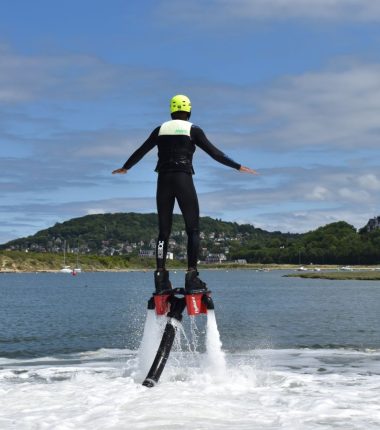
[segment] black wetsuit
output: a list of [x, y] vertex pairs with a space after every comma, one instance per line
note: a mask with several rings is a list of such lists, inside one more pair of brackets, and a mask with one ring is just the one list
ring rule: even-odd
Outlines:
[[157, 269], [165, 267], [166, 256], [169, 238], [171, 231], [173, 210], [176, 199], [184, 218], [188, 240], [187, 250], [189, 267], [196, 268], [199, 250], [199, 208], [197, 195], [194, 186], [192, 176], [194, 172], [192, 164], [192, 158], [197, 145], [217, 161], [225, 165], [239, 170], [241, 165], [235, 162], [214, 146], [207, 138], [202, 129], [187, 121], [179, 120], [172, 120], [164, 123], [153, 131], [149, 137], [131, 156], [122, 167], [128, 170], [138, 162], [148, 152], [156, 146], [158, 147], [158, 162], [155, 170], [158, 174], [157, 191], [157, 206], [159, 221], [159, 234], [156, 246]]

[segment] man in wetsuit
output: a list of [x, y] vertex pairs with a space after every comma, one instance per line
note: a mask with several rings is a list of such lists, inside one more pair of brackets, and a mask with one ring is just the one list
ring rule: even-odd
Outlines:
[[168, 242], [171, 231], [174, 205], [176, 199], [184, 218], [188, 240], [187, 246], [188, 268], [185, 279], [185, 289], [187, 293], [196, 290], [207, 290], [206, 284], [200, 280], [197, 265], [199, 249], [199, 209], [198, 200], [192, 177], [194, 173], [192, 162], [193, 155], [197, 145], [218, 162], [242, 172], [257, 174], [255, 170], [240, 165], [228, 157], [213, 145], [207, 138], [202, 129], [189, 122], [191, 111], [191, 103], [188, 97], [181, 95], [176, 95], [171, 100], [170, 106], [172, 119], [155, 128], [149, 137], [130, 157], [120, 169], [114, 170], [112, 174], [124, 174], [141, 160], [143, 156], [156, 146], [158, 147], [158, 162], [155, 170], [158, 174], [157, 192], [156, 196], [159, 224], [159, 233], [156, 245], [156, 259], [157, 269], [154, 274], [156, 292], [161, 292], [171, 288], [168, 272], [165, 267]]

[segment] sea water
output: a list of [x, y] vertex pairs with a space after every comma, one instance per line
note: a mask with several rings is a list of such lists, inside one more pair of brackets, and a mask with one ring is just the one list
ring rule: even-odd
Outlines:
[[[215, 313], [193, 318], [184, 315], [183, 324], [177, 328], [176, 343], [159, 382], [152, 390], [141, 385], [144, 373], [151, 363], [146, 357], [158, 346], [162, 321], [145, 308], [153, 286], [153, 273], [83, 273], [75, 277], [65, 274], [2, 274], [0, 278], [0, 429], [197, 429], [380, 429], [380, 348], [379, 317], [380, 283], [360, 281], [333, 281], [284, 278], [284, 271], [257, 272], [247, 271], [205, 271], [201, 274], [214, 294]], [[182, 286], [184, 274], [179, 271], [171, 276], [174, 286]]]

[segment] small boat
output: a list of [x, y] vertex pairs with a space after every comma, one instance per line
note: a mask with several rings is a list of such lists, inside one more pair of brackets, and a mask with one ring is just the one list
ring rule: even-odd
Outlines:
[[64, 242], [63, 252], [64, 256], [64, 261], [62, 269], [61, 268], [60, 273], [72, 273], [72, 270], [70, 266], [66, 265], [66, 239]]
[[71, 270], [70, 266], [65, 266], [59, 271], [62, 273], [72, 273], [72, 268]]
[[73, 276], [77, 275], [77, 274], [82, 272], [82, 270], [79, 264], [79, 242], [78, 240], [77, 250], [76, 261], [76, 265], [74, 269], [72, 270], [72, 274]]

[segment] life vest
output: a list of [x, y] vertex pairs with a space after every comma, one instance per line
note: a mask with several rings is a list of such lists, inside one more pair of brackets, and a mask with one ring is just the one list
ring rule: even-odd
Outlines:
[[192, 159], [195, 149], [195, 145], [191, 139], [191, 131], [192, 123], [182, 120], [169, 120], [171, 121], [164, 122], [159, 129], [157, 141], [158, 151], [158, 162], [155, 170], [160, 173], [163, 172], [182, 171], [194, 174], [192, 163]]

